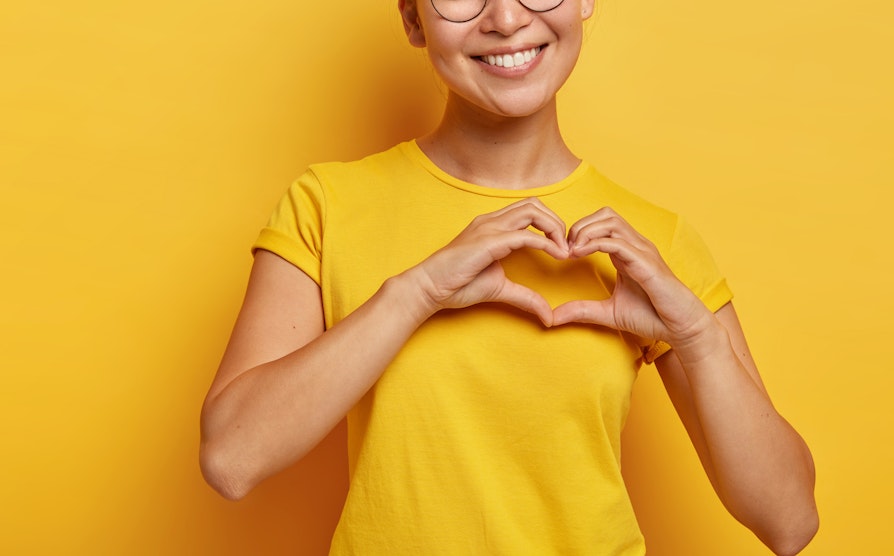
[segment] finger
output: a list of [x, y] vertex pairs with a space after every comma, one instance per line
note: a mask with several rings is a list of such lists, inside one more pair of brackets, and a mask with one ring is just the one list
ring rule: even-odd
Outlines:
[[583, 245], [574, 246], [571, 257], [583, 257], [597, 252], [608, 254], [612, 264], [621, 274], [625, 274], [641, 287], [645, 285], [658, 277], [672, 275], [666, 264], [657, 252], [652, 250], [646, 251], [630, 244], [629, 242], [623, 239], [611, 238], [596, 238]]
[[584, 241], [582, 240], [571, 247], [571, 256], [578, 258], [583, 257], [599, 252], [608, 254], [626, 263], [632, 262], [645, 256], [644, 252], [624, 238], [608, 237], [599, 236], [592, 238], [588, 238]]
[[538, 199], [535, 198], [516, 203], [489, 215], [491, 223], [506, 229], [523, 229], [530, 226], [540, 231], [564, 251], [568, 251], [568, 246], [565, 223], [561, 218]]
[[603, 227], [599, 224], [583, 229], [569, 246], [569, 256], [578, 258], [586, 256], [598, 251], [618, 255], [626, 259], [636, 256], [642, 258], [648, 257], [661, 258], [657, 248], [646, 238], [631, 229], [627, 230], [616, 231], [611, 227]]
[[595, 301], [591, 300], [576, 300], [560, 305], [553, 310], [552, 321], [552, 326], [557, 326], [574, 322], [600, 325], [616, 328], [616, 324], [613, 317], [612, 304], [610, 300]]
[[504, 258], [514, 251], [524, 248], [530, 248], [543, 251], [555, 258], [561, 260], [568, 257], [568, 250], [557, 245], [551, 239], [527, 229], [500, 232], [488, 238], [490, 255], [493, 260], [499, 260]]
[[540, 231], [561, 249], [567, 253], [568, 247], [565, 223], [558, 216], [539, 201], [535, 199], [531, 202], [518, 207], [506, 214], [513, 220], [513, 227], [517, 229], [531, 227]]
[[580, 219], [572, 225], [568, 231], [568, 237], [570, 242], [577, 237], [582, 229], [593, 224], [609, 220], [619, 215], [610, 207], [603, 207], [598, 210]]
[[569, 231], [568, 240], [572, 250], [577, 246], [585, 243], [593, 238], [602, 237], [622, 238], [642, 248], [647, 246], [648, 240], [640, 234], [625, 220], [610, 208], [606, 207], [589, 216], [582, 219], [575, 223]]

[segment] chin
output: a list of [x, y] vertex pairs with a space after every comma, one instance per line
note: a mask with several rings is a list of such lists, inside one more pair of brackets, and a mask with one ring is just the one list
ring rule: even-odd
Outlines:
[[549, 108], [554, 105], [554, 96], [547, 99], [528, 100], [522, 99], [513, 99], [503, 102], [495, 102], [492, 106], [485, 109], [496, 115], [515, 118], [521, 118], [535, 115]]
[[[535, 115], [544, 110], [552, 109], [555, 105], [555, 96], [544, 94], [532, 94], [528, 91], [520, 94], [514, 94], [510, 92], [506, 92], [496, 95], [489, 95], [485, 98], [471, 96], [467, 97], [458, 95], [454, 99], [459, 106], [466, 105], [468, 110], [486, 118], [489, 114], [496, 117], [521, 118]], [[461, 112], [467, 110], [460, 108]]]

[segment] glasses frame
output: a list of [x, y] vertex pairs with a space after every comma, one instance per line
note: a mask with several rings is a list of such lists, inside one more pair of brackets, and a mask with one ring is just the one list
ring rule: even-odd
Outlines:
[[[476, 18], [481, 15], [487, 6], [488, 0], [483, 0], [480, 10], [474, 15], [466, 19], [460, 20], [451, 19], [447, 17], [439, 11], [435, 3], [435, 0], [430, 0], [432, 6], [436, 13], [444, 20], [454, 23], [466, 23]], [[564, 3], [564, 0], [559, 0], [557, 4], [551, 8], [544, 10], [539, 10], [531, 8], [522, 0], [517, 0], [521, 5], [530, 11], [537, 13], [545, 13], [556, 9]]]

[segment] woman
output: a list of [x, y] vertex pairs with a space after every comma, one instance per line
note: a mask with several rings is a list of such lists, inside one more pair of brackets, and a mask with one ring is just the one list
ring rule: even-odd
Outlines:
[[351, 479], [347, 501], [332, 543], [333, 554], [641, 554], [646, 551], [620, 475], [620, 435], [638, 367], [654, 361], [716, 491], [730, 512], [778, 554], [797, 554], [817, 530], [813, 463], [806, 444], [772, 406], [749, 352], [725, 283], [697, 235], [675, 216], [621, 189], [574, 156], [560, 136], [555, 95], [575, 66], [594, 0], [398, 0], [409, 43], [426, 51], [449, 92], [442, 122], [429, 135], [353, 163], [315, 165], [288, 191], [259, 237], [244, 305], [203, 409], [202, 469], [209, 483], [226, 497], [238, 500], [262, 480], [299, 460], [347, 414]]

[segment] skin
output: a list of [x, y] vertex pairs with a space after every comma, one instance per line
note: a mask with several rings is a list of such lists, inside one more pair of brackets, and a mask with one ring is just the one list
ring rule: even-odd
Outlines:
[[[474, 219], [462, 233], [423, 262], [387, 280], [368, 301], [334, 327], [324, 331], [320, 288], [297, 268], [268, 251], [257, 252], [241, 312], [202, 411], [201, 466], [208, 483], [227, 498], [240, 499], [261, 481], [296, 462], [321, 441], [378, 379], [418, 326], [444, 308], [461, 308], [484, 302], [504, 302], [535, 315], [548, 327], [574, 322], [609, 326], [645, 339], [663, 339], [674, 348], [656, 361], [658, 371], [715, 490], [727, 509], [777, 554], [796, 554], [810, 541], [819, 525], [813, 493], [815, 477], [812, 457], [800, 435], [776, 412], [764, 387], [731, 303], [712, 314], [671, 272], [654, 246], [607, 206], [569, 226], [538, 199], [527, 199]], [[461, 179], [491, 187], [520, 189], [561, 181], [580, 163], [562, 139], [557, 122], [555, 95], [575, 65], [582, 40], [582, 23], [593, 12], [592, 0], [568, 0], [551, 12], [533, 13], [514, 0], [490, 0], [480, 17], [460, 25], [438, 18], [429, 2], [398, 1], [409, 43], [426, 51], [449, 90], [444, 117], [434, 131], [417, 142], [438, 166]], [[613, 295], [605, 301], [577, 300], [552, 309], [539, 293], [507, 280], [499, 260], [521, 248], [538, 249], [559, 260], [607, 252], [619, 273]], [[543, 45], [538, 61], [509, 73], [483, 66], [478, 55], [513, 51]]]

